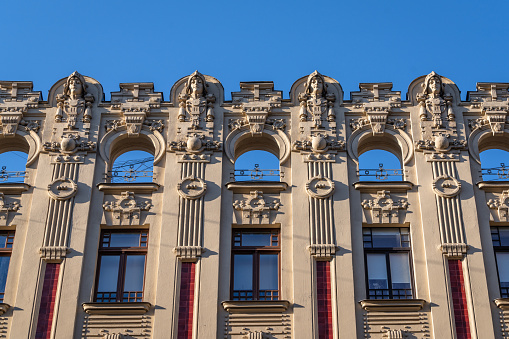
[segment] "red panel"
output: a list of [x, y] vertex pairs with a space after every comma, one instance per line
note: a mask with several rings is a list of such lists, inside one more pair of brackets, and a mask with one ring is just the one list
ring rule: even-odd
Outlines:
[[181, 274], [180, 297], [179, 305], [178, 328], [178, 339], [192, 339], [193, 313], [195, 284], [195, 263], [183, 262], [181, 268]]
[[462, 266], [461, 260], [448, 260], [451, 286], [451, 290], [454, 314], [457, 338], [458, 339], [470, 339], [471, 337], [469, 322], [468, 310], [465, 290]]
[[46, 268], [43, 285], [41, 300], [35, 338], [38, 339], [49, 339], [50, 337], [52, 326], [54, 312], [56, 295], [58, 285], [60, 265], [61, 264], [53, 263], [46, 264]]
[[316, 261], [317, 269], [317, 292], [318, 314], [318, 321], [319, 339], [333, 339], [332, 318], [331, 295], [330, 266], [330, 262], [326, 261]]

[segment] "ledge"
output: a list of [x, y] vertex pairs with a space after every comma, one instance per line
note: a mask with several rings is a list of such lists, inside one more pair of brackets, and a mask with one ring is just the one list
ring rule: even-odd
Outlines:
[[376, 192], [382, 190], [388, 190], [392, 192], [405, 192], [411, 190], [413, 187], [413, 183], [406, 181], [387, 181], [383, 182], [375, 181], [361, 181], [353, 183], [353, 187], [358, 190], [368, 192]]
[[509, 298], [497, 298], [499, 299], [495, 299], [494, 301], [497, 307], [504, 310], [509, 310]]
[[232, 191], [235, 193], [248, 193], [255, 190], [260, 190], [264, 193], [278, 193], [284, 191], [288, 188], [288, 184], [286, 182], [258, 181], [239, 181], [235, 182], [230, 182], [225, 185], [227, 189]]
[[151, 308], [151, 304], [147, 302], [91, 302], [87, 303], [83, 303], [82, 306], [85, 312], [89, 314], [114, 314], [112, 315], [121, 314], [145, 314]]
[[426, 301], [421, 299], [366, 299], [359, 302], [362, 308], [367, 311], [418, 311], [422, 309]]
[[20, 194], [23, 192], [28, 191], [31, 186], [25, 183], [0, 183], [0, 193], [9, 194]]
[[119, 194], [126, 191], [137, 193], [151, 193], [156, 191], [159, 189], [160, 185], [156, 183], [98, 183], [97, 186], [99, 190], [107, 194]]
[[282, 313], [286, 311], [290, 305], [290, 302], [285, 300], [273, 301], [258, 301], [254, 300], [238, 301], [233, 301], [224, 301], [221, 303], [223, 307], [227, 312], [232, 313]]
[[479, 188], [480, 189], [490, 192], [500, 192], [504, 190], [508, 190], [509, 188], [509, 181], [481, 181], [476, 184]]
[[9, 310], [10, 306], [9, 304], [4, 303], [0, 303], [0, 316], [4, 314]]

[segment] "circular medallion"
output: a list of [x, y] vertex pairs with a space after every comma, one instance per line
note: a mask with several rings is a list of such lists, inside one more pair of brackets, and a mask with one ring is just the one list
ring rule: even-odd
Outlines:
[[308, 180], [306, 184], [306, 191], [311, 197], [318, 198], [326, 198], [330, 196], [334, 192], [335, 186], [333, 182], [328, 178], [317, 176]]
[[180, 196], [187, 199], [196, 199], [204, 195], [206, 188], [206, 183], [202, 179], [192, 176], [184, 178], [181, 182], [177, 184], [177, 190]]
[[443, 175], [438, 177], [434, 180], [432, 184], [433, 190], [437, 195], [447, 198], [451, 198], [459, 194], [461, 187], [461, 183], [455, 178], [451, 177], [447, 175]]
[[61, 177], [52, 181], [48, 186], [48, 193], [51, 198], [55, 200], [66, 200], [71, 198], [76, 195], [77, 191], [77, 184], [72, 180], [68, 178]]

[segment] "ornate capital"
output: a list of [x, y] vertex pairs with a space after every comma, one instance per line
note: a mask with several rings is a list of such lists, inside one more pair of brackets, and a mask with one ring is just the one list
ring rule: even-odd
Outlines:
[[443, 255], [450, 259], [462, 259], [466, 254], [468, 249], [468, 245], [463, 243], [445, 243], [440, 246], [441, 252], [442, 250]]

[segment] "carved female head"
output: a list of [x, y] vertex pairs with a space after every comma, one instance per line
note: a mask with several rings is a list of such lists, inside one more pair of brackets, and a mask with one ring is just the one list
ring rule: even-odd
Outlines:
[[86, 91], [87, 85], [83, 76], [75, 70], [68, 78], [64, 86], [64, 94], [66, 97], [70, 97], [74, 99], [78, 98], [82, 98]]
[[194, 72], [194, 73], [190, 75], [187, 81], [185, 90], [186, 94], [196, 97], [200, 97], [205, 96], [206, 92], [205, 88], [206, 84], [205, 78], [202, 74], [197, 71]]
[[305, 93], [308, 94], [318, 97], [323, 97], [326, 92], [326, 85], [324, 77], [319, 73], [315, 71], [309, 75], [307, 81], [305, 85]]
[[444, 86], [441, 79], [441, 76], [440, 76], [434, 72], [432, 72], [426, 76], [424, 84], [423, 83], [424, 89], [423, 94], [429, 94], [442, 95], [444, 92]]

